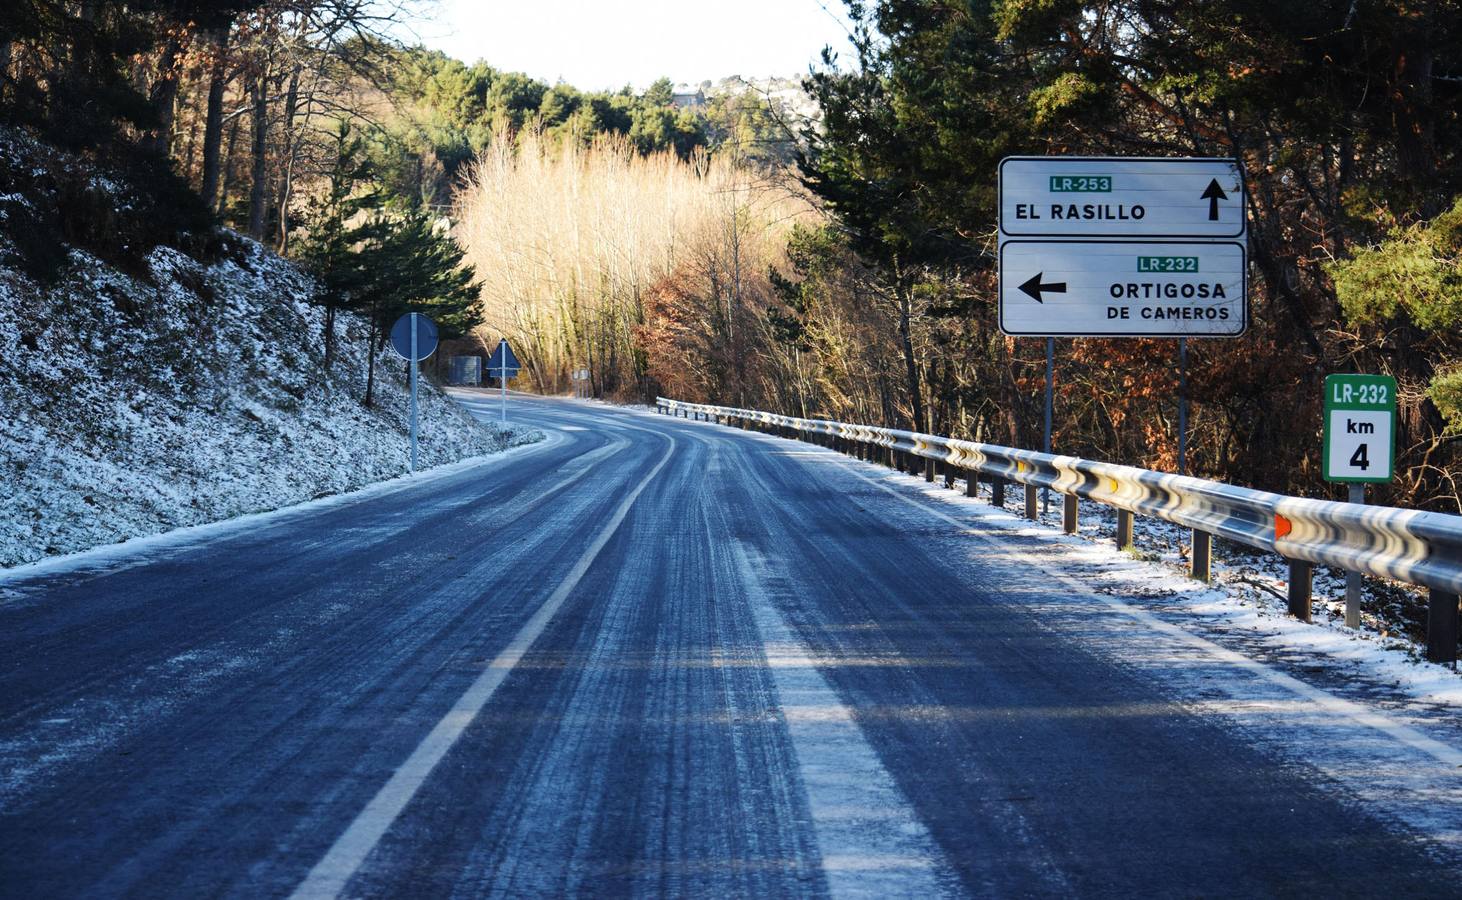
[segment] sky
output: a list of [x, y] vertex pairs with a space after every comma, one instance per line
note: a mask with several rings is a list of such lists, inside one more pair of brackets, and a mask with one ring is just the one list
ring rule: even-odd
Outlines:
[[498, 69], [520, 71], [551, 83], [561, 80], [583, 90], [613, 90], [629, 84], [641, 90], [663, 75], [680, 84], [728, 77], [801, 76], [829, 43], [849, 59], [844, 5], [838, 0], [489, 0], [440, 0], [428, 20], [414, 24], [415, 39], [470, 64], [480, 59]]

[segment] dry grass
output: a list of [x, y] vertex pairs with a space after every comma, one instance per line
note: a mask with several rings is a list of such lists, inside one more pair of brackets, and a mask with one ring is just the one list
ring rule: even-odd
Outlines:
[[668, 153], [640, 157], [626, 140], [604, 136], [586, 148], [525, 132], [514, 140], [501, 134], [474, 167], [456, 200], [457, 235], [485, 286], [482, 295], [485, 336], [490, 344], [500, 333], [519, 346], [528, 373], [542, 390], [563, 391], [571, 368], [590, 368], [599, 392], [623, 396], [647, 390], [648, 361], [636, 338], [651, 322], [647, 304], [656, 286], [689, 274], [711, 294], [707, 302], [749, 303], [748, 286], [781, 259], [787, 231], [798, 218], [816, 215], [805, 197], [724, 158], [699, 154], [687, 161]]

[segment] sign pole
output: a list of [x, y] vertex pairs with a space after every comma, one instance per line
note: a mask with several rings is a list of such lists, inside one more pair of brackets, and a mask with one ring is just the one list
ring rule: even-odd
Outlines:
[[1186, 456], [1188, 433], [1187, 423], [1188, 413], [1187, 370], [1188, 357], [1187, 337], [1179, 337], [1179, 423], [1178, 474], [1186, 476]]
[[[1050, 454], [1052, 450], [1053, 390], [1054, 366], [1054, 337], [1046, 337], [1046, 374], [1044, 420], [1044, 436], [1043, 449], [1046, 454]], [[1043, 488], [1043, 514], [1049, 512], [1049, 488]]]
[[502, 424], [507, 424], [506, 413], [506, 372], [507, 364], [506, 339], [500, 339], [501, 367], [499, 368], [501, 395], [501, 420]]
[[418, 347], [417, 314], [413, 312], [410, 316], [410, 346], [411, 352], [410, 375], [410, 432], [411, 452], [410, 471], [414, 474], [418, 465], [418, 410], [417, 389]]
[[[1346, 576], [1346, 601], [1345, 622], [1347, 627], [1354, 628], [1360, 628], [1360, 610], [1362, 590], [1362, 576], [1359, 572], [1347, 571]], [[1348, 486], [1348, 502], [1355, 504], [1365, 504], [1365, 483], [1352, 482]]]

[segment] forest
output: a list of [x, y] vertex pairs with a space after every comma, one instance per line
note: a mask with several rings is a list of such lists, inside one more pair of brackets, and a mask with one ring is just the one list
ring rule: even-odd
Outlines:
[[[327, 312], [386, 322], [407, 307], [431, 311], [466, 348], [513, 339], [532, 388], [566, 391], [569, 370], [588, 367], [597, 396], [641, 402], [657, 395], [901, 427], [1024, 447], [1040, 446], [1045, 340], [1003, 336], [996, 323], [996, 167], [1011, 154], [1237, 158], [1249, 193], [1250, 330], [1238, 339], [1190, 341], [1190, 473], [1273, 490], [1339, 497], [1319, 475], [1320, 382], [1333, 372], [1393, 374], [1402, 388], [1396, 482], [1377, 491], [1377, 501], [1462, 513], [1462, 7], [1448, 0], [1122, 0], [884, 0], [847, 3], [854, 51], [824, 55], [801, 79], [811, 116], [758, 84], [708, 92], [697, 105], [676, 104], [668, 79], [643, 91], [587, 92], [402, 44], [396, 35], [414, 7], [339, 0], [154, 0], [146, 2], [15, 0], [0, 9], [0, 122], [124, 172], [147, 193], [134, 210], [96, 210], [77, 175], [67, 202], [15, 230], [65, 238], [121, 260], [159, 242], [206, 254], [219, 225], [249, 236], [314, 271]], [[1057, 340], [1054, 442], [1056, 451], [1168, 470], [1177, 466], [1177, 349], [1173, 340]], [[39, 238], [18, 240], [23, 265], [36, 273], [62, 264]]]

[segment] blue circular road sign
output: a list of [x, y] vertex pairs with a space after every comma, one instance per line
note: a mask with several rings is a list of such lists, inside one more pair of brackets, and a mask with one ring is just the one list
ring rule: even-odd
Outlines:
[[[392, 328], [390, 336], [393, 349], [403, 358], [409, 361], [419, 362], [431, 356], [438, 346], [438, 330], [434, 323], [425, 315], [416, 313], [408, 313], [397, 320]], [[412, 354], [412, 335], [415, 328], [416, 352]]]

